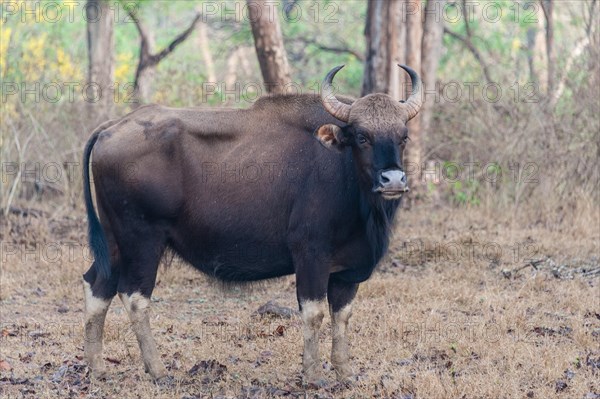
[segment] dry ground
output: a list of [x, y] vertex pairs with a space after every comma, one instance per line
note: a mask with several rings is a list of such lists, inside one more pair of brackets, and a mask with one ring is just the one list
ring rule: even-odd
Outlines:
[[322, 342], [323, 374], [331, 384], [325, 388], [304, 390], [298, 383], [301, 360], [300, 320], [256, 315], [255, 310], [270, 299], [295, 309], [294, 279], [286, 278], [251, 287], [219, 289], [207, 278], [176, 261], [161, 269], [153, 299], [153, 328], [163, 359], [175, 381], [170, 385], [156, 386], [144, 372], [137, 345], [130, 330], [122, 304], [116, 299], [108, 313], [105, 348], [110, 377], [105, 381], [91, 380], [82, 358], [82, 332], [83, 304], [80, 277], [90, 262], [80, 243], [85, 243], [85, 226], [82, 215], [59, 218], [52, 214], [12, 215], [2, 220], [2, 261], [0, 293], [1, 330], [0, 341], [0, 396], [8, 398], [28, 397], [203, 398], [331, 397], [348, 398], [600, 398], [600, 276], [597, 214], [586, 224], [560, 226], [526, 225], [518, 220], [491, 218], [482, 211], [442, 208], [428, 208], [401, 213], [390, 256], [371, 280], [361, 285], [351, 321], [352, 358], [358, 381], [351, 387], [336, 386], [329, 364], [329, 322], [326, 317]]

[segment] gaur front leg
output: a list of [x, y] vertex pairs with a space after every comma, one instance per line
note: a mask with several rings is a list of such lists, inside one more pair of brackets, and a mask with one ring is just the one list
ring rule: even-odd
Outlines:
[[319, 350], [319, 332], [327, 307], [326, 303], [327, 287], [329, 272], [326, 263], [318, 261], [319, 257], [315, 256], [314, 252], [310, 251], [303, 251], [294, 257], [296, 272], [297, 295], [303, 323], [303, 337], [304, 341], [303, 358], [303, 379], [304, 383], [320, 385], [321, 381]]
[[347, 331], [348, 323], [352, 313], [352, 302], [358, 289], [358, 284], [342, 282], [331, 276], [329, 281], [328, 290], [328, 295], [329, 307], [332, 323], [332, 343], [331, 360], [338, 380], [344, 382], [348, 382], [353, 374], [349, 360], [350, 356], [349, 351], [349, 345], [347, 335]]
[[319, 335], [320, 329], [326, 308], [326, 300], [325, 298], [318, 300], [305, 300], [300, 303], [303, 325], [303, 337], [304, 341], [303, 356], [303, 369], [304, 381], [307, 383], [314, 383], [318, 384], [320, 373], [319, 342]]

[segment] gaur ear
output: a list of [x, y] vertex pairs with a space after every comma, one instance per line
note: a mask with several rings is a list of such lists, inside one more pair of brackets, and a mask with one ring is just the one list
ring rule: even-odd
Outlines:
[[346, 142], [343, 130], [339, 126], [332, 124], [325, 124], [320, 127], [316, 130], [314, 134], [315, 136], [323, 146], [331, 150], [340, 150], [345, 146]]

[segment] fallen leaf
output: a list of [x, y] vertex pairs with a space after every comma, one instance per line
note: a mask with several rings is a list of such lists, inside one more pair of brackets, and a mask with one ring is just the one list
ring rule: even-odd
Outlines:
[[285, 326], [281, 325], [280, 325], [275, 329], [274, 334], [274, 335], [279, 336], [283, 336], [285, 331]]
[[17, 331], [5, 329], [2, 329], [1, 335], [3, 336], [1, 337], [14, 337], [18, 335]]
[[257, 336], [261, 338], [266, 338], [271, 336], [273, 334], [267, 333], [263, 330], [261, 330], [261, 331], [257, 333]]
[[12, 366], [6, 361], [4, 360], [0, 360], [0, 371], [8, 371], [12, 370]]

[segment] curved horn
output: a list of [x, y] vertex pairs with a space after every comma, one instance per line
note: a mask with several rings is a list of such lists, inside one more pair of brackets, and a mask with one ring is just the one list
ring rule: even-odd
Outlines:
[[341, 121], [348, 122], [350, 114], [351, 105], [345, 104], [341, 102], [334, 96], [333, 92], [332, 81], [337, 72], [345, 66], [343, 65], [336, 67], [329, 71], [322, 84], [321, 95], [321, 99], [324, 107], [332, 116]]
[[411, 68], [405, 65], [397, 64], [409, 74], [412, 84], [412, 90], [411, 94], [407, 100], [403, 103], [406, 107], [408, 111], [408, 117], [407, 121], [415, 117], [423, 104], [422, 86], [422, 82], [418, 74]]

